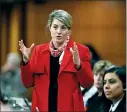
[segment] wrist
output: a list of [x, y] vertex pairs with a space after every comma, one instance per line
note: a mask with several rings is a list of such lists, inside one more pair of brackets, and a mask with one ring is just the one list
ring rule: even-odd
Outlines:
[[81, 69], [81, 64], [79, 65], [75, 65], [76, 69], [79, 70]]
[[23, 54], [23, 62], [26, 64], [28, 61], [24, 56]]

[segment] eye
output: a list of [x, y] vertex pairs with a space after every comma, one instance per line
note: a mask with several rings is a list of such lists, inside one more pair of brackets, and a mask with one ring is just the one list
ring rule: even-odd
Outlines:
[[56, 29], [59, 27], [55, 25], [52, 27]]
[[60, 28], [64, 30], [68, 28], [66, 26], [62, 26], [62, 27]]
[[111, 79], [110, 78], [109, 83], [112, 84], [116, 83], [116, 80], [115, 79]]
[[106, 80], [104, 80], [103, 83], [104, 86], [106, 84]]

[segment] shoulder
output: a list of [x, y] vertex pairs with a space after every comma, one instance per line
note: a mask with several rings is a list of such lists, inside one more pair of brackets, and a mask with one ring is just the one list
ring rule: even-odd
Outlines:
[[[76, 46], [77, 45], [80, 57], [85, 58], [83, 57], [87, 58], [91, 58], [89, 48], [86, 46], [82, 44], [76, 42]], [[74, 41], [70, 39], [67, 47], [69, 48], [74, 46], [73, 45]]]
[[123, 110], [126, 108], [126, 93], [123, 98], [120, 102], [118, 108], [118, 109]]
[[[76, 44], [79, 50], [82, 50], [89, 51], [89, 48], [86, 46], [77, 42], [76, 43]], [[70, 38], [68, 45], [68, 47], [73, 47], [73, 45], [74, 41], [71, 39]]]
[[83, 56], [91, 58], [90, 52], [88, 47], [84, 45], [80, 44], [77, 43], [77, 45], [80, 56], [81, 56], [85, 57]]
[[49, 43], [43, 43], [45, 44], [36, 45], [34, 49], [36, 52], [46, 50], [50, 49], [49, 48]]
[[95, 101], [96, 101], [97, 97], [98, 92], [97, 94], [97, 92], [91, 96], [88, 100], [88, 103]]
[[38, 45], [34, 46], [37, 48], [35, 49], [40, 49], [45, 48], [48, 44], [49, 46], [49, 43], [46, 43]]
[[78, 45], [79, 50], [82, 49], [86, 51], [89, 51], [89, 48], [87, 46], [77, 43], [77, 47]]
[[90, 51], [88, 47], [84, 45], [78, 43], [76, 44], [78, 48], [78, 50], [80, 55], [84, 55], [85, 56], [90, 57]]

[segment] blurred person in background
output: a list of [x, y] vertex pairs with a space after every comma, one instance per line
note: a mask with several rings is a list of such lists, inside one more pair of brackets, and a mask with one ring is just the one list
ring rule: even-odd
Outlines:
[[20, 57], [18, 56], [19, 55], [13, 52], [12, 52], [7, 55], [7, 59], [6, 62], [2, 68], [1, 73], [1, 90], [2, 94], [3, 94], [9, 97], [23, 97], [25, 92], [26, 92], [27, 89], [23, 86], [21, 81], [20, 74]]
[[13, 110], [10, 106], [9, 104], [8, 106], [8, 101], [7, 97], [2, 94], [0, 89], [0, 110], [1, 112], [6, 111], [13, 111]]
[[[94, 64], [100, 60], [101, 60], [101, 56], [99, 54], [93, 46], [94, 45], [88, 44], [83, 44], [88, 47], [90, 51], [91, 61], [92, 69], [93, 71]], [[85, 106], [86, 105], [87, 99], [97, 91], [97, 88], [94, 86], [87, 88], [83, 88], [81, 85], [82, 94], [84, 97], [83, 96], [84, 102]], [[89, 92], [88, 93], [88, 91], [89, 91]]]
[[94, 66], [94, 65], [97, 61], [101, 60], [101, 56], [99, 54], [91, 44], [83, 44], [88, 47], [90, 51], [91, 58], [92, 70]]
[[71, 15], [67, 12], [63, 10], [54, 10], [49, 16], [47, 27], [47, 29], [51, 35], [51, 41], [47, 43], [40, 45], [38, 45], [34, 47], [33, 43], [30, 48], [26, 48], [26, 47], [23, 42], [23, 40], [19, 41], [19, 44], [20, 50], [23, 56], [23, 60], [21, 64], [21, 73], [22, 79], [24, 86], [28, 88], [30, 87], [34, 87], [33, 91], [32, 104], [32, 111], [41, 111], [56, 112], [69, 111], [67, 112], [76, 111], [85, 111], [84, 108], [82, 94], [80, 88], [80, 83], [84, 88], [90, 87], [93, 83], [93, 78], [90, 60], [90, 53], [88, 47], [85, 46], [77, 43], [73, 42], [70, 37], [72, 25], [72, 19]]
[[106, 98], [112, 101], [112, 102], [111, 106], [110, 106], [108, 111], [111, 112], [126, 112], [126, 71], [125, 67], [115, 67], [117, 66], [113, 67], [109, 69], [106, 71], [105, 71], [103, 83], [104, 85], [104, 91]]
[[[84, 98], [84, 102], [86, 107], [87, 107], [87, 112], [104, 112], [102, 111], [106, 109], [104, 109], [102, 104], [105, 103], [109, 103], [104, 99], [106, 99], [103, 93], [103, 78], [105, 70], [112, 66], [113, 65], [110, 61], [106, 60], [101, 60], [97, 62], [96, 62], [93, 68], [94, 80], [94, 84], [89, 91], [85, 94], [83, 98]], [[88, 95], [88, 96], [85, 95], [89, 94]], [[96, 87], [96, 91], [95, 89]]]

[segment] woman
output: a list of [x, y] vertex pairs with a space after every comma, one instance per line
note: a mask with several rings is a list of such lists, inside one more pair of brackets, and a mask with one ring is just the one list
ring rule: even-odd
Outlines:
[[112, 104], [109, 109], [109, 112], [126, 112], [126, 93], [124, 89], [126, 88], [126, 70], [123, 68], [117, 67], [113, 67], [109, 69], [105, 72], [104, 79], [104, 91], [106, 98], [112, 101]]
[[[83, 98], [85, 99], [85, 96], [88, 94], [89, 96], [87, 100], [83, 102], [87, 102], [85, 103], [87, 108], [87, 112], [95, 112], [93, 111], [98, 112], [107, 112], [105, 111], [106, 109], [105, 107], [104, 109], [104, 104], [109, 105], [110, 103], [110, 101], [106, 100], [105, 96], [103, 92], [103, 80], [104, 72], [105, 70], [113, 65], [110, 61], [106, 60], [101, 60], [97, 62], [96, 62], [93, 68], [94, 78], [94, 84], [88, 92], [87, 94], [85, 94]], [[94, 88], [98, 89], [96, 90], [96, 92]]]
[[[84, 111], [84, 107], [83, 103], [82, 94], [80, 89], [80, 85], [81, 85], [86, 88], [92, 85], [93, 83], [93, 79], [90, 61], [90, 53], [88, 49], [88, 48], [83, 45], [77, 44], [70, 39], [70, 36], [72, 24], [72, 18], [70, 14], [63, 10], [54, 10], [49, 16], [48, 25], [47, 23], [47, 28], [51, 35], [51, 41], [48, 43], [40, 45], [39, 45], [35, 47], [33, 43], [30, 48], [26, 48], [22, 41], [23, 40], [19, 41], [20, 50], [23, 56], [23, 62], [21, 65], [21, 73], [22, 81], [25, 87], [30, 87], [34, 86], [32, 101], [32, 110], [35, 111], [50, 111], [48, 112], [67, 111], [69, 112], [74, 111]], [[31, 53], [33, 55], [30, 57]]]
[[24, 96], [27, 91], [27, 90], [22, 84], [20, 76], [20, 56], [19, 58], [18, 54], [11, 52], [7, 55], [7, 57], [6, 62], [2, 68], [1, 72], [0, 76], [1, 74], [1, 88], [2, 94], [4, 94], [9, 97], [24, 97]]

